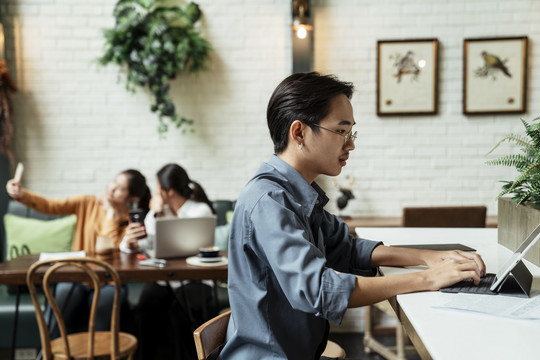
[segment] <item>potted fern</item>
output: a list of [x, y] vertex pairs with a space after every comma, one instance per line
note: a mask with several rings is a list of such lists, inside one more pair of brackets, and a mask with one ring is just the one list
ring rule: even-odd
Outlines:
[[[488, 154], [492, 152], [502, 144], [508, 142], [521, 148], [521, 153], [506, 155], [487, 161], [488, 165], [508, 166], [513, 167], [519, 172], [515, 180], [503, 181], [502, 190], [498, 196], [498, 241], [513, 251], [517, 248], [529, 233], [540, 224], [540, 123], [535, 121], [540, 120], [539, 116], [530, 123], [522, 119], [525, 130], [525, 134], [510, 134], [499, 141]], [[527, 254], [527, 259], [540, 266], [540, 243]]]
[[196, 73], [205, 69], [212, 48], [209, 42], [202, 37], [196, 26], [202, 14], [198, 5], [191, 2], [184, 8], [180, 7], [177, 0], [119, 0], [114, 8], [115, 28], [105, 30], [105, 54], [97, 60], [104, 66], [110, 63], [118, 64], [126, 74], [126, 89], [135, 92], [136, 85], [144, 88], [150, 92], [153, 101], [151, 111], [157, 113], [159, 121], [158, 132], [163, 135], [171, 124], [179, 128], [185, 125], [190, 125], [193, 121], [179, 115], [170, 94], [170, 81], [181, 73]]

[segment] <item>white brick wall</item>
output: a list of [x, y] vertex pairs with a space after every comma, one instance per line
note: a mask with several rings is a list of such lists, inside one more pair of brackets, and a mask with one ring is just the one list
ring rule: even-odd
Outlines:
[[[186, 168], [193, 179], [202, 183], [211, 198], [234, 199], [253, 173], [272, 153], [265, 117], [267, 102], [276, 84], [291, 73], [290, 0], [227, 1], [198, 0], [203, 12], [203, 28], [215, 50], [209, 71], [194, 77], [180, 76], [173, 86], [173, 94], [181, 114], [195, 119], [195, 135], [184, 135], [173, 130], [162, 140], [156, 133], [157, 119], [150, 113], [148, 96], [142, 90], [133, 95], [125, 91], [123, 78], [117, 83], [117, 67], [99, 68], [94, 61], [102, 53], [102, 29], [113, 25], [114, 0], [0, 0], [0, 12], [6, 31], [7, 59], [20, 91], [14, 96], [15, 148], [17, 159], [26, 165], [24, 185], [44, 195], [60, 197], [83, 193], [98, 193], [119, 170], [131, 167], [140, 169], [154, 185], [154, 173], [166, 162], [177, 162]], [[355, 177], [354, 192], [356, 196], [345, 212], [353, 215], [398, 216], [405, 205], [431, 205], [487, 204], [489, 214], [497, 214], [495, 198], [500, 188], [499, 180], [514, 177], [513, 169], [487, 167], [485, 154], [498, 139], [510, 132], [522, 130], [519, 117], [530, 120], [540, 114], [540, 72], [538, 68], [540, 33], [540, 2], [533, 0], [484, 1], [480, 0], [359, 0], [337, 1], [312, 0], [315, 17], [315, 70], [337, 74], [342, 80], [353, 81], [357, 89], [352, 101], [360, 137], [343, 175]], [[516, 36], [529, 36], [528, 113], [521, 115], [467, 117], [462, 114], [462, 46], [465, 37]], [[376, 83], [376, 41], [384, 39], [431, 38], [438, 37], [440, 44], [439, 114], [435, 116], [380, 118], [375, 115]], [[342, 330], [361, 330], [361, 309], [345, 318]], [[320, 179], [332, 199], [339, 195], [329, 179]], [[336, 211], [333, 200], [328, 209]]]
[[[215, 49], [209, 71], [196, 77], [180, 76], [173, 85], [172, 91], [181, 114], [195, 119], [195, 134], [184, 135], [173, 130], [160, 140], [156, 131], [157, 120], [149, 110], [149, 98], [143, 90], [133, 95], [125, 91], [123, 78], [118, 82], [117, 67], [100, 68], [94, 61], [102, 53], [102, 29], [113, 25], [114, 0], [2, 0], [0, 10], [6, 30], [7, 58], [20, 90], [14, 97], [15, 147], [17, 159], [27, 164], [24, 182], [27, 187], [46, 195], [59, 197], [81, 193], [98, 193], [117, 172], [128, 167], [139, 168], [154, 185], [154, 172], [167, 162], [177, 162], [186, 167], [192, 178], [202, 183], [211, 198], [234, 199], [257, 167], [273, 153], [264, 118], [267, 102], [276, 84], [291, 73], [290, 0], [234, 1], [199, 0], [204, 15], [202, 27]], [[357, 91], [352, 99], [360, 137], [344, 174], [355, 177], [355, 198], [344, 212], [354, 215], [398, 216], [405, 205], [487, 204], [489, 214], [497, 214], [495, 197], [500, 187], [498, 180], [512, 178], [513, 169], [486, 167], [484, 155], [499, 138], [513, 131], [521, 131], [520, 116], [529, 120], [539, 114], [540, 83], [537, 68], [538, 48], [534, 44], [540, 37], [540, 3], [532, 0], [485, 1], [479, 0], [429, 1], [354, 0], [335, 2], [313, 0], [315, 19], [315, 69], [355, 83]], [[462, 115], [462, 46], [464, 37], [529, 35], [528, 113], [523, 115], [468, 117]], [[440, 42], [439, 114], [435, 116], [380, 118], [375, 115], [376, 40], [437, 37]], [[339, 195], [330, 180], [320, 179], [332, 199]], [[332, 200], [329, 210], [336, 210]]]

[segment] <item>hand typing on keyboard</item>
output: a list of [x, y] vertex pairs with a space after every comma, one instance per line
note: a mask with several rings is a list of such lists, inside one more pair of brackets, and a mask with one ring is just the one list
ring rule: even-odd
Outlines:
[[405, 266], [426, 265], [430, 267], [423, 271], [379, 277], [357, 277], [357, 283], [349, 302], [349, 307], [363, 306], [377, 302], [398, 294], [408, 293], [418, 291], [435, 291], [470, 278], [474, 284], [479, 284], [481, 277], [485, 275], [486, 267], [480, 255], [474, 253], [457, 250], [439, 251], [422, 249], [402, 248], [379, 245], [372, 251], [371, 266]]
[[486, 275], [486, 268], [481, 256], [475, 253], [466, 252], [458, 250], [450, 251], [430, 251], [425, 258], [426, 264], [431, 267], [425, 272], [433, 277], [434, 285], [433, 290], [437, 290], [444, 287], [447, 287], [463, 280], [468, 279], [476, 285], [480, 284], [480, 278]]
[[489, 289], [495, 280], [496, 275], [491, 273], [481, 278], [481, 279], [479, 284], [474, 284], [472, 279], [466, 279], [455, 284], [451, 286], [439, 289], [443, 292], [458, 293], [464, 293], [487, 294], [494, 294], [497, 292], [493, 292]]

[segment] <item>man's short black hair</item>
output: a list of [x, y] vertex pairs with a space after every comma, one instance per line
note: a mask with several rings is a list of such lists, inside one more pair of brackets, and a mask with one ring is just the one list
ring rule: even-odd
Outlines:
[[322, 75], [316, 72], [298, 73], [291, 75], [282, 81], [275, 89], [270, 99], [267, 110], [267, 121], [271, 137], [274, 144], [274, 152], [278, 154], [284, 151], [287, 145], [288, 139], [288, 132], [291, 125], [295, 120], [300, 120], [309, 126], [315, 131], [319, 129], [312, 124], [319, 124], [322, 119], [327, 116], [330, 110], [330, 101], [336, 96], [343, 94], [350, 99], [354, 90], [353, 84], [348, 82], [342, 82], [332, 75]]

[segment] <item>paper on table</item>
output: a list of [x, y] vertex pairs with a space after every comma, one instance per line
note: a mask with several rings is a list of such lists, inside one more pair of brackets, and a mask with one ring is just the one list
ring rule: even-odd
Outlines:
[[440, 304], [432, 305], [433, 308], [446, 309], [450, 309], [466, 311], [482, 313], [496, 316], [520, 319], [540, 319], [540, 294], [531, 298], [520, 298], [505, 296], [477, 295], [465, 294], [452, 294], [452, 300]]
[[87, 253], [83, 250], [80, 251], [64, 252], [44, 252], [40, 253], [39, 261], [40, 260], [52, 260], [68, 258], [75, 257], [85, 257]]

